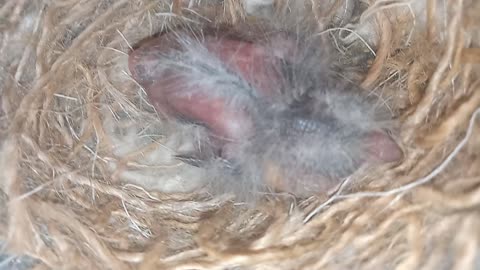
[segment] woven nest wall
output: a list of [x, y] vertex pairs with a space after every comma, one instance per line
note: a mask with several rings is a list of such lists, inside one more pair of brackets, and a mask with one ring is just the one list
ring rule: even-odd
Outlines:
[[[479, 267], [480, 186], [478, 109], [480, 105], [480, 2], [471, 0], [426, 1], [334, 1], [276, 2], [271, 16], [252, 1], [167, 1], [134, 0], [32, 1], [2, 0], [0, 8], [0, 69], [2, 164], [0, 178], [0, 238], [4, 245], [3, 267], [31, 269], [475, 269]], [[289, 196], [271, 196], [251, 205], [239, 204], [231, 194], [213, 195], [195, 185], [202, 170], [172, 159], [170, 150], [180, 147], [188, 127], [160, 120], [141, 88], [131, 77], [127, 66], [128, 54], [135, 43], [160, 31], [180, 24], [187, 25], [206, 20], [213, 24], [248, 24], [271, 19], [273, 24], [288, 25], [289, 13], [300, 15], [317, 23], [323, 34], [336, 43], [347, 59], [353, 55], [364, 55], [367, 60], [358, 65], [360, 85], [382, 97], [400, 125], [398, 138], [405, 155], [401, 163], [376, 168], [348, 179], [334, 194], [300, 198]]]

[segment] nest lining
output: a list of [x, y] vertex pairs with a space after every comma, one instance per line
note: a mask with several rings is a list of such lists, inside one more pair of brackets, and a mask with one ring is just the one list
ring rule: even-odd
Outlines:
[[[155, 183], [173, 180], [171, 187], [198, 181], [192, 178], [199, 172], [171, 160], [168, 150], [188, 146], [188, 128], [160, 121], [139, 87], [128, 75], [125, 62], [131, 45], [166, 28], [197, 23], [203, 16], [217, 23], [238, 24], [250, 19], [239, 1], [193, 3], [189, 6], [179, 1], [61, 1], [35, 2], [10, 0], [1, 2], [0, 14], [7, 14], [1, 22], [0, 75], [2, 122], [9, 129], [0, 135], [3, 140], [2, 159], [2, 236], [12, 254], [26, 254], [37, 260], [36, 269], [78, 268], [101, 269], [339, 269], [349, 268], [370, 269], [474, 269], [477, 256], [479, 215], [475, 212], [479, 200], [478, 141], [474, 114], [480, 103], [478, 72], [478, 13], [480, 6], [472, 1], [448, 1], [444, 7], [440, 1], [423, 1], [426, 11], [408, 2], [373, 1], [360, 5], [362, 12], [338, 13], [346, 1], [315, 1], [313, 5], [287, 7], [287, 3], [276, 2], [276, 12], [297, 12], [315, 20], [347, 52], [371, 53], [364, 45], [364, 41], [373, 46], [375, 55], [362, 79], [362, 86], [383, 97], [402, 124], [400, 138], [406, 154], [405, 161], [393, 168], [378, 168], [348, 189], [342, 189], [331, 197], [308, 198], [299, 201], [291, 197], [268, 198], [252, 208], [236, 204], [230, 195], [212, 196], [201, 190], [185, 193], [155, 191]], [[333, 15], [341, 25], [329, 26]], [[342, 43], [352, 39], [357, 41], [350, 47]], [[419, 20], [422, 12], [426, 12], [426, 22]], [[359, 30], [353, 34], [345, 29]]]

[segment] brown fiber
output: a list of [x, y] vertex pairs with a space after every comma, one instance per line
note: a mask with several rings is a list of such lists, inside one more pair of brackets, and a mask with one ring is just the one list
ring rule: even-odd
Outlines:
[[[189, 176], [186, 165], [166, 158], [174, 145], [172, 138], [184, 133], [173, 123], [160, 121], [139, 87], [128, 74], [127, 59], [131, 47], [144, 38], [179, 24], [187, 26], [206, 19], [212, 22], [237, 24], [260, 21], [244, 12], [242, 2], [234, 0], [217, 1], [117, 0], [52, 0], [48, 1], [0, 0], [0, 80], [1, 108], [0, 240], [6, 243], [9, 254], [25, 254], [38, 260], [33, 269], [421, 269], [478, 269], [480, 234], [480, 154], [480, 4], [475, 0], [359, 1], [332, 0], [292, 1], [276, 1], [279, 21], [289, 11], [314, 19], [347, 55], [363, 54], [371, 62], [358, 64], [364, 87], [384, 100], [401, 125], [398, 137], [406, 156], [402, 164], [354, 174], [330, 197], [299, 199], [289, 196], [267, 197], [252, 208], [235, 203], [230, 195], [212, 196], [202, 189], [182, 193], [174, 189], [162, 192], [153, 187], [159, 182]], [[338, 10], [356, 1], [356, 10], [348, 14]], [[342, 19], [339, 25], [330, 24], [333, 18]], [[375, 55], [367, 48], [365, 43], [372, 47]]]

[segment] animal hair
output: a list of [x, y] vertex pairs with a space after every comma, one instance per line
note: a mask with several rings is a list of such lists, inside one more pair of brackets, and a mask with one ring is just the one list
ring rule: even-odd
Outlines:
[[[197, 153], [190, 153], [194, 158], [179, 154], [181, 160], [205, 167], [209, 172], [210, 187], [213, 192], [232, 192], [242, 199], [255, 194], [278, 190], [277, 184], [284, 190], [300, 196], [310, 195], [314, 192], [325, 192], [339, 183], [340, 179], [349, 175], [368, 159], [374, 146], [367, 139], [373, 131], [391, 139], [386, 133], [388, 116], [385, 109], [374, 98], [367, 95], [365, 90], [342, 76], [342, 67], [334, 50], [319, 37], [277, 32], [266, 34], [255, 40], [242, 39], [241, 35], [233, 36], [219, 31], [194, 34], [183, 31], [165, 33], [162, 37], [164, 44], [175, 44], [164, 51], [150, 50], [156, 55], [147, 57], [141, 53], [133, 56], [140, 62], [145, 58], [154, 59], [149, 75], [142, 75], [152, 81], [159, 76], [167, 79], [161, 88], [170, 95], [187, 99], [191, 106], [205, 106], [196, 104], [195, 95], [223, 101], [227, 111], [246, 115], [246, 120], [240, 117], [220, 120], [208, 120], [199, 123], [213, 130], [215, 125], [237, 125], [235, 130], [252, 130], [250, 135], [223, 134], [227, 142], [220, 145], [218, 151], [207, 151], [218, 155], [205, 155], [200, 148]], [[272, 170], [281, 175], [280, 183], [268, 183], [272, 173], [268, 168], [273, 164]], [[388, 144], [379, 151], [394, 152], [399, 150]], [[230, 55], [227, 46], [237, 46]], [[265, 65], [265, 69], [255, 68], [256, 64]], [[151, 53], [148, 48], [143, 50], [143, 54]], [[241, 64], [248, 66], [243, 71]], [[269, 75], [263, 78], [262, 71]], [[179, 117], [182, 110], [175, 112]]]

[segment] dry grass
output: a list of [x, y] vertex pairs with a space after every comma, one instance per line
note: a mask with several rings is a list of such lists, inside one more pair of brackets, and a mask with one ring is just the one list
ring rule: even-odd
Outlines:
[[[298, 201], [290, 197], [266, 198], [253, 209], [234, 203], [229, 195], [211, 196], [202, 190], [190, 193], [160, 192], [149, 188], [154, 183], [180, 177], [188, 178], [191, 169], [169, 159], [169, 153], [180, 144], [172, 138], [184, 133], [174, 124], [161, 122], [145, 99], [142, 90], [128, 75], [126, 60], [131, 45], [163, 29], [177, 24], [190, 25], [207, 18], [213, 22], [239, 23], [253, 19], [245, 15], [238, 1], [226, 1], [223, 5], [195, 0], [190, 8], [180, 1], [169, 4], [164, 1], [142, 0], [25, 1], [3, 0], [0, 4], [0, 82], [3, 148], [1, 152], [0, 235], [11, 253], [26, 254], [39, 260], [35, 269], [472, 269], [478, 268], [480, 184], [479, 141], [480, 71], [480, 4], [473, 0], [367, 1], [361, 14], [354, 12], [343, 18], [338, 10], [351, 1], [316, 1], [297, 11], [314, 19], [345, 53], [372, 55], [363, 42], [374, 44], [375, 56], [362, 80], [362, 85], [384, 100], [401, 123], [399, 138], [406, 155], [405, 161], [393, 168], [382, 168], [352, 176], [353, 188], [341, 188], [330, 198], [310, 198]], [[326, 29], [334, 14], [345, 23]], [[286, 2], [276, 1], [281, 15], [286, 9]], [[148, 183], [144, 189], [137, 183]]]

